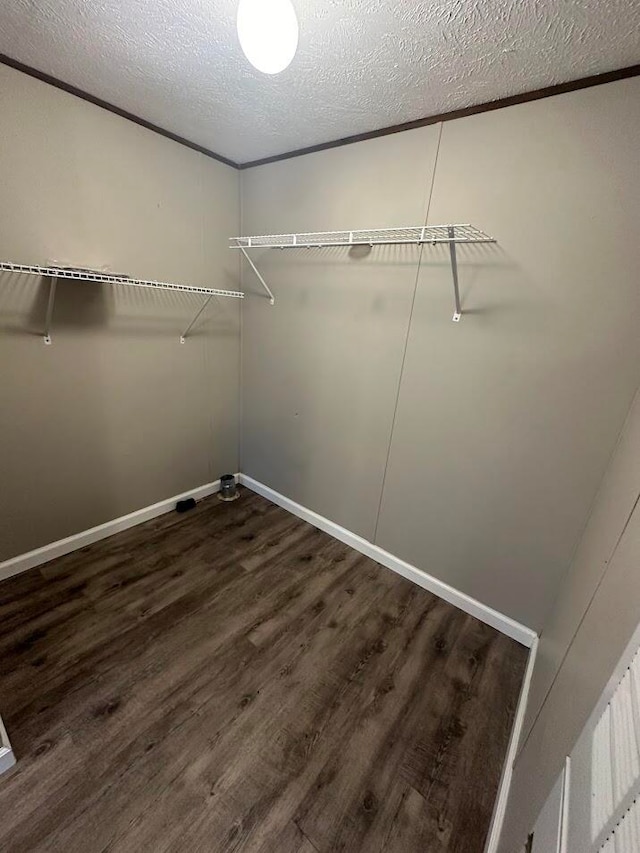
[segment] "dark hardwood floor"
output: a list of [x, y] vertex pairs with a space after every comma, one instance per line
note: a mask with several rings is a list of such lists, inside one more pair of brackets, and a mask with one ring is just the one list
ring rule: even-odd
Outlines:
[[19, 763], [0, 779], [0, 850], [78, 853], [159, 851], [252, 851], [263, 853], [445, 853], [482, 853], [527, 656], [525, 648], [245, 489], [240, 500], [229, 505], [210, 498], [186, 515], [170, 514], [0, 583], [0, 709]]

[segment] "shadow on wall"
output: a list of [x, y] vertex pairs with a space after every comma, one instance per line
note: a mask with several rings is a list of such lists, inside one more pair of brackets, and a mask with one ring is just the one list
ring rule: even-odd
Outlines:
[[107, 296], [105, 289], [90, 282], [40, 278], [38, 289], [29, 314], [29, 328], [45, 328], [46, 318], [51, 286], [55, 284], [55, 288], [51, 334], [55, 328], [66, 329], [75, 326], [81, 326], [88, 330], [104, 327], [108, 324], [109, 308]]
[[[60, 332], [87, 331], [109, 328], [116, 335], [155, 336], [179, 337], [207, 300], [206, 295], [156, 290], [150, 288], [104, 285], [90, 281], [57, 279], [51, 326], [51, 337]], [[44, 337], [51, 284], [51, 278], [0, 272], [0, 333]], [[214, 297], [198, 322], [190, 331], [190, 337], [212, 332], [221, 335], [235, 336], [236, 330], [232, 300]], [[235, 289], [238, 281], [230, 280], [221, 285], [225, 289]]]
[[[437, 273], [436, 287], [440, 288], [443, 281], [446, 285], [446, 294], [453, 298], [453, 284], [449, 246], [447, 244], [359, 245], [351, 247], [332, 247], [289, 249], [265, 249], [253, 251], [252, 258], [277, 296], [280, 278], [288, 279], [291, 274], [298, 276], [300, 282], [331, 287], [335, 284], [363, 289], [368, 278], [357, 275], [357, 271], [367, 271], [368, 277], [376, 277], [382, 284], [388, 275], [390, 287], [394, 285], [393, 275], [409, 267], [422, 272], [423, 276]], [[464, 314], [485, 314], [489, 309], [481, 307], [482, 297], [471, 300], [474, 291], [482, 276], [494, 272], [502, 274], [517, 271], [518, 267], [498, 243], [456, 244], [460, 294]], [[251, 270], [247, 267], [244, 274], [244, 289], [249, 295], [263, 297], [264, 293]], [[521, 305], [522, 294], [505, 301], [503, 292], [501, 305], [492, 304], [491, 310], [509, 310], [509, 306]], [[519, 275], [511, 277], [511, 281], [521, 281]]]

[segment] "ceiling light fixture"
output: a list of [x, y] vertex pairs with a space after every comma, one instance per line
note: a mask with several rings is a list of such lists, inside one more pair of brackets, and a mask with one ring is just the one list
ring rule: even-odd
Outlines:
[[266, 74], [277, 74], [287, 68], [295, 56], [298, 42], [298, 20], [291, 0], [240, 0], [238, 8], [237, 28], [240, 44], [249, 62], [257, 69]]

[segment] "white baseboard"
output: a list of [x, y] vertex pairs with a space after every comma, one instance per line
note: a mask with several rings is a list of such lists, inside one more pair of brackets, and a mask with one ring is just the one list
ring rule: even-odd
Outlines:
[[0, 580], [13, 576], [117, 533], [159, 516], [174, 509], [177, 501], [192, 497], [197, 500], [218, 492], [220, 488], [220, 480], [204, 485], [138, 510], [121, 517], [70, 536], [0, 563]]
[[525, 675], [522, 683], [515, 717], [506, 754], [490, 828], [485, 847], [484, 853], [497, 853], [507, 805], [517, 751], [524, 722], [528, 699], [538, 648], [538, 638], [536, 634], [530, 648]]
[[376, 561], [505, 634], [528, 648], [532, 648], [537, 639], [536, 632], [447, 584], [384, 550], [378, 546], [313, 511], [308, 509], [248, 476], [240, 473], [239, 482], [250, 489]]
[[[534, 631], [386, 551], [378, 546], [313, 511], [306, 508], [245, 474], [235, 474], [238, 482], [381, 564], [493, 627], [531, 649], [537, 636]], [[0, 563], [0, 580], [20, 573], [159, 516], [174, 509], [176, 502], [189, 497], [201, 499], [219, 491], [221, 481], [217, 480], [68, 537]]]
[[15, 757], [10, 745], [7, 734], [1, 719], [0, 720], [0, 775], [12, 767], [15, 763]]
[[4, 747], [0, 747], [0, 775], [7, 771], [16, 763], [14, 754], [11, 748]]

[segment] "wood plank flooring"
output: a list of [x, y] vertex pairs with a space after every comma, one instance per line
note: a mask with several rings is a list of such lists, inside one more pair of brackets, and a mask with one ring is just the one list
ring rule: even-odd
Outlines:
[[527, 656], [525, 648], [245, 489], [239, 502], [224, 504], [211, 497], [185, 515], [170, 514], [0, 583], [0, 708], [19, 764], [0, 779], [0, 850], [78, 853], [172, 852], [347, 853], [482, 853]]

